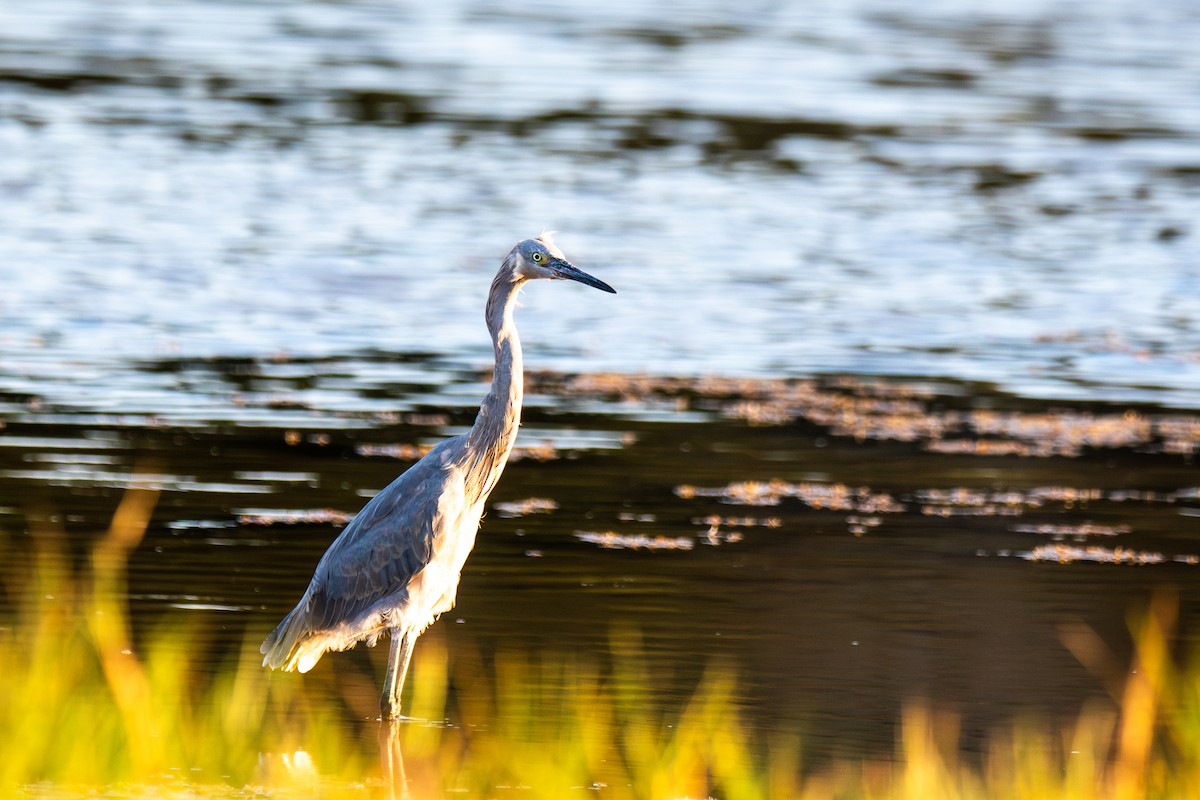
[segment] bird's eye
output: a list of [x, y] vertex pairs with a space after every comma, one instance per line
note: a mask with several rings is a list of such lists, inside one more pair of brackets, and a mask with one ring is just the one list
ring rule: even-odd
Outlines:
[[535, 263], [541, 263], [543, 260], [543, 255], [539, 252], [535, 252], [532, 257]]

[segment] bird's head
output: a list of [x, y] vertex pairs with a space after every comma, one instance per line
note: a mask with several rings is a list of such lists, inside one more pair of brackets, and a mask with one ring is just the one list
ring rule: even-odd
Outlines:
[[610, 293], [616, 293], [608, 284], [580, 270], [567, 261], [563, 254], [555, 245], [547, 233], [538, 237], [524, 240], [518, 243], [511, 252], [508, 260], [512, 266], [514, 280], [532, 280], [539, 279], [562, 280], [573, 280]]

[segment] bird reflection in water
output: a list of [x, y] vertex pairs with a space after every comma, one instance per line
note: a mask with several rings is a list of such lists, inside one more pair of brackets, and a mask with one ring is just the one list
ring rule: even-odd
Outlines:
[[379, 727], [378, 738], [382, 776], [387, 800], [408, 800], [410, 796], [403, 760], [398, 726], [395, 719], [383, 719]]

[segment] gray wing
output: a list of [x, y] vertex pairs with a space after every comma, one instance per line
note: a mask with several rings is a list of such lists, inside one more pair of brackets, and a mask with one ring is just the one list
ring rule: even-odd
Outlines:
[[296, 645], [312, 634], [329, 631], [341, 624], [353, 622], [385, 599], [398, 606], [405, 600], [407, 583], [430, 562], [439, 526], [439, 503], [448, 474], [441, 455], [456, 442], [453, 438], [442, 443], [376, 495], [348, 525], [326, 551], [317, 566], [309, 586], [299, 603], [268, 637], [260, 649], [266, 656], [264, 663], [273, 667], [286, 665]]

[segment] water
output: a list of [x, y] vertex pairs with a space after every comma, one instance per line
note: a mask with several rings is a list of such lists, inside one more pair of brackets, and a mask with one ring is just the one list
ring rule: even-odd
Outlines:
[[[18, 538], [28, 514], [55, 514], [81, 542], [105, 523], [136, 464], [164, 491], [149, 540], [137, 554], [131, 591], [139, 619], [197, 614], [229, 640], [268, 628], [293, 602], [338, 525], [408, 462], [389, 458], [470, 425], [491, 362], [481, 302], [498, 259], [516, 239], [550, 228], [576, 263], [619, 289], [615, 298], [569, 285], [531, 285], [518, 314], [530, 369], [632, 376], [903, 377], [922, 399], [908, 421], [924, 432], [897, 439], [892, 416], [863, 436], [809, 405], [762, 428], [725, 406], [788, 393], [760, 383], [712, 397], [696, 387], [570, 390], [554, 375], [534, 386], [522, 444], [534, 451], [509, 469], [495, 500], [553, 499], [553, 513], [488, 518], [455, 612], [433, 631], [455, 645], [606, 653], [612, 624], [642, 628], [650, 655], [684, 690], [714, 655], [731, 655], [746, 678], [747, 704], [766, 724], [810, 726], [822, 748], [888, 746], [898, 704], [918, 693], [969, 709], [969, 733], [1021, 712], [1071, 713], [1102, 688], [1061, 645], [1060, 626], [1083, 620], [1121, 652], [1126, 611], [1159, 585], [1183, 588], [1186, 620], [1195, 619], [1197, 529], [1194, 413], [1200, 406], [1200, 97], [1200, 13], [1188, 2], [925, 4], [865, 2], [652, 5], [458, 2], [408, 8], [373, 2], [104, 3], [45, 0], [0, 5], [0, 525]], [[768, 508], [732, 506], [702, 491], [773, 477], [795, 484], [866, 486], [905, 507], [894, 513], [813, 508], [799, 495]], [[1085, 439], [1096, 427], [1038, 416], [1048, 409], [1151, 420], [1149, 435], [1036, 452], [1064, 426]], [[1146, 566], [1027, 560], [1057, 536], [1063, 544], [1162, 556]], [[1012, 494], [991, 517], [939, 499], [953, 489]], [[689, 550], [599, 549], [606, 534], [689, 541]], [[946, 412], [1019, 411], [1014, 429], [948, 418]], [[1038, 492], [1055, 486], [1099, 491], [1085, 506]], [[779, 523], [711, 528], [711, 515]], [[963, 453], [980, 441], [1002, 443], [1008, 455]]]
[[[1200, 487], [1193, 458], [1200, 447], [1200, 414], [1090, 405], [1057, 409], [961, 384], [829, 378], [813, 382], [573, 377], [532, 375], [525, 427], [464, 574], [457, 607], [430, 631], [462, 659], [506, 649], [607, 661], [613, 631], [640, 631], [647, 659], [666, 697], [682, 703], [704, 670], [720, 657], [738, 668], [747, 710], [763, 727], [807, 733], [808, 755], [889, 751], [899, 706], [917, 696], [964, 711], [968, 743], [1017, 715], [1069, 718], [1105, 688], [1065, 647], [1065, 632], [1086, 624], [1123, 660], [1128, 657], [1127, 614], [1161, 589], [1181, 592], [1184, 641], [1192, 641], [1200, 605]], [[201, 377], [182, 367], [177, 374], [198, 385], [224, 380], [245, 387], [224, 422], [202, 422], [184, 417], [127, 425], [112, 415], [25, 414], [0, 435], [0, 484], [11, 505], [0, 510], [0, 523], [19, 548], [28, 516], [62, 526], [81, 549], [105, 523], [125, 487], [146, 485], [162, 491], [151, 530], [131, 563], [130, 602], [138, 627], [159, 629], [165, 621], [208, 634], [218, 650], [262, 637], [297, 599], [321, 553], [349, 517], [428, 445], [470, 421], [473, 410], [465, 399], [485, 391], [477, 375], [458, 379], [435, 405], [423, 385], [379, 389], [382, 411], [322, 410], [290, 397], [283, 387], [336, 382], [341, 362], [290, 363], [231, 362]], [[382, 671], [383, 650], [324, 659], [318, 670]], [[348, 691], [356, 709], [373, 707], [373, 689], [359, 679]], [[386, 358], [356, 367], [397, 378]]]
[[102, 372], [118, 402], [127, 381], [159, 404], [169, 387], [144, 387], [132, 365], [166, 356], [329, 355], [371, 350], [460, 354], [482, 364], [489, 354], [477, 316], [488, 273], [514, 239], [555, 227], [568, 254], [621, 289], [620, 302], [602, 302], [587, 292], [527, 292], [526, 338], [547, 343], [541, 365], [676, 374], [858, 372], [979, 378], [1034, 396], [1127, 398], [1194, 406], [1200, 343], [1195, 221], [1200, 214], [1197, 13], [1189, 3], [1017, 3], [1004, 9], [952, 2], [915, 10], [892, 3], [694, 4], [684, 11], [617, 3], [589, 10], [546, 3], [517, 9], [481, 1], [407, 10], [377, 3], [6, 3], [0, 14], [0, 274], [5, 286], [5, 388], [22, 392], [27, 378], [54, 401], [73, 395], [78, 373]]

